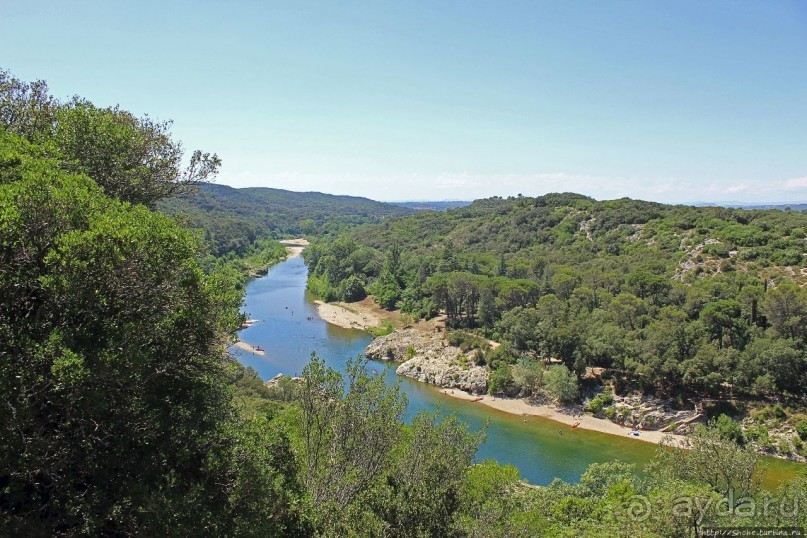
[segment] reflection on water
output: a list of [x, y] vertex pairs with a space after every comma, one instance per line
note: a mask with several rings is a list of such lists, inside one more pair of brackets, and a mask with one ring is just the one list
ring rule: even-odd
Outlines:
[[[535, 484], [547, 485], [556, 477], [574, 483], [591, 463], [620, 460], [641, 465], [649, 461], [655, 450], [655, 445], [610, 435], [570, 428], [555, 422], [535, 417], [523, 418], [441, 394], [435, 387], [395, 375], [395, 364], [371, 361], [370, 368], [376, 370], [391, 383], [398, 379], [408, 397], [407, 420], [422, 410], [439, 410], [443, 413], [455, 413], [474, 430], [479, 430], [488, 420], [487, 439], [479, 450], [478, 459], [492, 458], [503, 464], [516, 465], [523, 478]], [[240, 332], [241, 339], [249, 344], [265, 348], [265, 355], [261, 356], [235, 348], [230, 351], [243, 363], [256, 369], [264, 380], [279, 374], [299, 375], [313, 351], [331, 367], [343, 371], [347, 359], [361, 355], [372, 338], [362, 331], [340, 328], [326, 323], [317, 316], [314, 303], [305, 290], [307, 270], [301, 257], [295, 257], [274, 266], [265, 277], [251, 281], [247, 287], [245, 310], [251, 318], [261, 321]], [[772, 478], [793, 473], [793, 464], [776, 460], [771, 463]]]

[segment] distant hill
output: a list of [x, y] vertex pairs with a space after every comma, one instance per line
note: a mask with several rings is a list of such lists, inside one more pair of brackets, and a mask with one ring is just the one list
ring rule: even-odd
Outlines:
[[768, 203], [750, 204], [739, 202], [719, 202], [715, 203], [697, 203], [693, 205], [696, 207], [717, 207], [734, 208], [752, 210], [770, 210], [793, 211], [803, 211], [807, 209], [807, 202], [781, 203]]
[[409, 208], [418, 211], [430, 210], [435, 211], [442, 211], [455, 208], [467, 206], [471, 204], [471, 201], [408, 201], [404, 202], [390, 202], [394, 205]]
[[573, 193], [554, 193], [534, 198], [493, 198], [473, 201], [470, 205], [437, 213], [424, 212], [376, 226], [362, 226], [349, 232], [359, 243], [383, 250], [395, 240], [405, 251], [425, 253], [440, 251], [449, 240], [458, 253], [475, 254], [476, 263], [490, 271], [496, 271], [498, 260], [494, 253], [505, 255], [512, 264], [510, 270], [520, 277], [540, 278], [544, 272], [533, 267], [535, 259], [581, 268], [589, 264], [599, 269], [608, 261], [626, 262], [628, 252], [634, 259], [618, 270], [629, 274], [635, 264], [647, 263], [665, 277], [681, 276], [681, 263], [693, 255], [700, 260], [686, 271], [700, 269], [697, 275], [734, 268], [739, 271], [789, 267], [801, 278], [800, 268], [805, 267], [807, 216], [798, 211], [782, 211], [783, 207], [728, 208], [720, 205], [695, 207], [626, 199], [599, 201]]
[[352, 225], [377, 222], [393, 216], [403, 216], [415, 213], [414, 209], [359, 197], [330, 195], [317, 192], [296, 192], [271, 188], [235, 188], [225, 185], [206, 183], [201, 185], [191, 194], [177, 196], [161, 202], [158, 208], [167, 213], [187, 220], [190, 226], [203, 230], [204, 236], [210, 245], [212, 253], [219, 256], [231, 252], [239, 254], [256, 238], [268, 235], [275, 237], [303, 234], [310, 235], [323, 235], [334, 233]]
[[[807, 207], [807, 203], [795, 203], [793, 204], [768, 204], [746, 205], [735, 206], [744, 209], [753, 210], [770, 210], [768, 209], [787, 211], [804, 211]], [[730, 207], [736, 207], [734, 206], [727, 206]]]

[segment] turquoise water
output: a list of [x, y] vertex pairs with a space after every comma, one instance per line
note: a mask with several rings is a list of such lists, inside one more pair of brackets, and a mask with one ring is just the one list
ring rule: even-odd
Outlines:
[[[523, 418], [441, 394], [435, 387], [395, 375], [396, 364], [371, 361], [368, 366], [391, 382], [400, 379], [402, 389], [408, 396], [407, 420], [422, 410], [438, 409], [443, 413], [454, 413], [474, 430], [478, 430], [488, 420], [487, 439], [479, 448], [478, 459], [492, 458], [503, 464], [512, 464], [518, 468], [523, 478], [534, 484], [547, 485], [556, 477], [574, 483], [591, 463], [620, 460], [641, 465], [649, 461], [655, 450], [654, 445], [611, 435], [576, 429], [537, 417]], [[334, 369], [343, 370], [347, 359], [361, 354], [372, 339], [366, 332], [336, 327], [326, 323], [317, 316], [315, 305], [305, 289], [307, 270], [301, 257], [295, 257], [272, 267], [266, 276], [252, 281], [247, 286], [244, 309], [251, 319], [262, 320], [239, 333], [242, 341], [266, 350], [264, 357], [232, 347], [232, 354], [244, 364], [255, 368], [264, 380], [279, 374], [300, 375], [313, 350]]]

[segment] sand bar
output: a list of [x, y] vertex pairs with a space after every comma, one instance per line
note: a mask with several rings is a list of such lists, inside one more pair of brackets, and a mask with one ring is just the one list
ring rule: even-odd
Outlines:
[[[486, 395], [482, 399], [475, 402], [507, 413], [524, 416], [535, 416], [555, 421], [570, 426], [575, 423], [579, 423], [578, 428], [625, 437], [636, 440], [658, 444], [664, 436], [669, 436], [679, 442], [685, 440], [685, 436], [645, 430], [640, 431], [639, 437], [627, 436], [631, 429], [630, 427], [624, 427], [605, 419], [601, 419], [584, 414], [576, 416], [564, 409], [548, 405], [533, 405], [522, 399], [499, 398]], [[440, 392], [459, 399], [473, 401], [480, 397], [457, 389], [441, 389]]]
[[279, 242], [284, 246], [285, 246], [288, 253], [287, 259], [296, 257], [300, 256], [305, 247], [309, 246], [309, 241], [303, 238], [298, 238], [294, 239], [282, 240]]
[[262, 356], [265, 355], [265, 351], [262, 349], [257, 349], [249, 344], [239, 340], [234, 345], [240, 349], [249, 352]]
[[365, 330], [371, 327], [379, 327], [381, 320], [377, 315], [370, 312], [360, 310], [351, 304], [350, 309], [339, 303], [327, 303], [317, 300], [315, 302], [319, 317], [325, 321], [334, 325], [345, 328], [361, 329]]

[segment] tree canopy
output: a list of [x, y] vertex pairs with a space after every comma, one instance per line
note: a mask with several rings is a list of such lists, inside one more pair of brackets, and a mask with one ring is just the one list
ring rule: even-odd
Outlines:
[[[546, 359], [557, 358], [578, 373], [587, 365], [618, 369], [644, 387], [716, 395], [728, 388], [754, 398], [777, 394], [802, 395], [807, 382], [805, 271], [805, 233], [807, 216], [802, 212], [666, 205], [627, 199], [600, 201], [570, 193], [504, 199], [495, 197], [439, 213], [427, 212], [357, 227], [314, 244], [305, 257], [310, 270], [309, 288], [322, 298], [347, 300], [345, 282], [374, 295], [381, 306], [400, 309], [418, 318], [444, 313], [448, 329], [470, 330], [508, 345], [513, 352], [498, 355], [514, 364], [524, 353]], [[397, 251], [394, 273], [385, 267], [392, 248]]]

